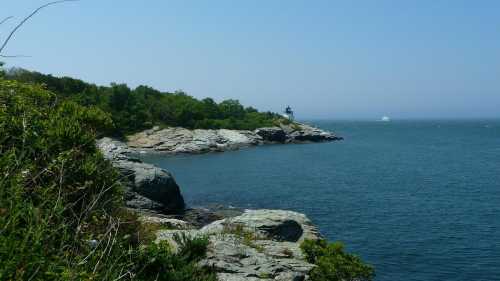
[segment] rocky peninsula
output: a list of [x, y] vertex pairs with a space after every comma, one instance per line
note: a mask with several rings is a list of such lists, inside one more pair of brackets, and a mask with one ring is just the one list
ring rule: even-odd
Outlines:
[[231, 212], [219, 212], [208, 209], [187, 209], [179, 187], [172, 175], [166, 170], [145, 163], [129, 155], [139, 152], [190, 153], [231, 150], [249, 146], [273, 143], [290, 143], [332, 141], [341, 139], [333, 134], [304, 124], [290, 124], [277, 127], [263, 128], [252, 131], [216, 130], [190, 130], [182, 128], [155, 128], [130, 136], [127, 143], [107, 138], [98, 140], [98, 146], [105, 156], [120, 172], [124, 180], [126, 205], [140, 215], [140, 222], [153, 226], [156, 230], [156, 242], [166, 240], [175, 247], [176, 243], [175, 235], [191, 237], [200, 236], [208, 237], [209, 243], [207, 257], [200, 262], [200, 266], [208, 266], [216, 270], [218, 280], [224, 281], [263, 280], [306, 280], [314, 265], [307, 262], [300, 248], [300, 244], [306, 239], [314, 240], [321, 239], [319, 231], [305, 215], [296, 212], [281, 210], [231, 210]]
[[202, 153], [214, 151], [222, 151], [233, 150], [245, 147], [266, 144], [279, 143], [283, 144], [288, 143], [321, 142], [339, 140], [343, 139], [331, 133], [305, 124], [297, 123], [283, 124], [273, 127], [259, 128], [253, 131], [245, 130], [211, 129], [197, 129], [193, 130], [177, 127], [173, 127], [162, 129], [158, 127], [138, 133], [128, 137], [127, 145], [130, 149], [141, 152], [184, 153]]

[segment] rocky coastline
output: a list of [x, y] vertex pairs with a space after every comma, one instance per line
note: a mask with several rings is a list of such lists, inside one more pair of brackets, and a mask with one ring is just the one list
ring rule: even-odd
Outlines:
[[139, 133], [130, 137], [127, 143], [107, 138], [99, 139], [97, 144], [106, 159], [110, 160], [122, 175], [125, 192], [126, 206], [139, 214], [141, 223], [153, 225], [156, 230], [156, 242], [166, 240], [175, 248], [175, 235], [208, 237], [209, 243], [207, 257], [200, 262], [200, 266], [208, 266], [216, 270], [218, 281], [262, 280], [307, 280], [309, 272], [315, 267], [306, 261], [300, 249], [300, 243], [306, 239], [321, 239], [319, 231], [305, 215], [296, 212], [281, 210], [244, 210], [221, 208], [190, 209], [186, 207], [181, 191], [173, 176], [165, 170], [143, 162], [130, 154], [141, 152], [183, 153], [199, 153], [237, 149], [242, 147], [272, 143], [291, 143], [333, 141], [342, 139], [333, 134], [304, 124], [293, 124], [250, 131], [216, 130], [189, 130], [181, 128], [153, 129]]
[[157, 152], [174, 154], [181, 153], [196, 154], [194, 153], [218, 152], [265, 144], [286, 143], [320, 142], [342, 140], [342, 138], [337, 136], [332, 133], [305, 124], [297, 123], [290, 123], [272, 127], [260, 128], [253, 131], [245, 130], [211, 129], [197, 129], [193, 130], [177, 127], [172, 127], [163, 129], [157, 127], [132, 135], [127, 138], [127, 145], [129, 149], [138, 152]]

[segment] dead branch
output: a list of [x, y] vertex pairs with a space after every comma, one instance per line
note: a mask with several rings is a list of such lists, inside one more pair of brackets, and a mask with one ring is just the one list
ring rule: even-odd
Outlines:
[[0, 58], [25, 58], [30, 57], [32, 56], [20, 55], [0, 55]]
[[0, 20], [0, 25], [1, 25], [10, 19], [14, 18], [12, 17], [14, 16], [11, 16], [7, 17], [1, 21]]
[[[30, 19], [35, 15], [41, 10], [47, 7], [65, 2], [69, 2], [80, 1], [78, 0], [58, 0], [60, 1], [56, 1], [50, 2], [41, 6], [36, 9], [30, 14], [22, 20], [19, 24], [15, 26], [8, 36], [4, 41], [0, 47], [0, 55], [1, 55], [3, 51], [13, 36], [18, 30], [21, 27]], [[2, 20], [1, 24], [2, 23], [13, 17], [7, 17], [6, 19]]]

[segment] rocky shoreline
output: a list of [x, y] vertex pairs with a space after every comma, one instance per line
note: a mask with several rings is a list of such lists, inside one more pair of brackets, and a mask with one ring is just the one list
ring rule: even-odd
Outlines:
[[341, 140], [343, 139], [331, 133], [305, 124], [297, 123], [290, 124], [284, 124], [274, 127], [259, 128], [253, 131], [245, 130], [209, 129], [197, 129], [193, 130], [177, 127], [173, 127], [162, 129], [158, 127], [138, 133], [128, 137], [127, 146], [132, 150], [136, 152], [157, 152], [174, 154], [179, 153], [203, 153], [215, 151], [219, 152], [238, 149], [244, 147], [267, 144], [280, 143], [282, 144], [289, 143], [319, 142]]
[[179, 187], [174, 178], [168, 171], [134, 158], [130, 154], [141, 152], [184, 153], [199, 153], [232, 150], [248, 146], [272, 143], [291, 143], [333, 141], [342, 139], [332, 134], [307, 125], [295, 124], [264, 128], [253, 131], [216, 130], [189, 130], [181, 128], [153, 129], [142, 132], [130, 137], [127, 143], [107, 138], [99, 139], [97, 144], [106, 159], [110, 160], [122, 175], [125, 192], [125, 202], [127, 207], [140, 215], [140, 221], [145, 224], [153, 225], [156, 230], [156, 242], [166, 240], [175, 248], [175, 234], [190, 237], [201, 236], [209, 238], [208, 256], [200, 262], [200, 266], [208, 266], [216, 270], [219, 281], [267, 280], [306, 280], [314, 265], [306, 262], [299, 245], [306, 239], [322, 239], [318, 230], [305, 215], [296, 212], [280, 210], [244, 210], [221, 208], [209, 208], [187, 209]]

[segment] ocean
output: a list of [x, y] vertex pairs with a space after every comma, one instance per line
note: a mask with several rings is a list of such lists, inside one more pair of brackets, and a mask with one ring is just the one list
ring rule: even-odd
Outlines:
[[262, 146], [221, 153], [169, 156], [145, 155], [143, 160], [161, 166], [174, 174], [188, 205], [195, 207], [214, 204], [247, 208], [287, 209], [305, 213], [317, 225], [324, 236], [330, 240], [344, 242], [347, 250], [355, 253], [375, 266], [378, 281], [411, 280], [419, 281], [440, 280], [500, 280], [500, 120], [427, 120], [379, 122], [357, 121], [312, 121], [308, 123], [330, 130], [346, 139], [339, 142]]

